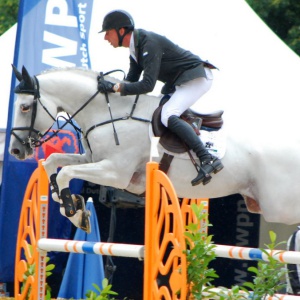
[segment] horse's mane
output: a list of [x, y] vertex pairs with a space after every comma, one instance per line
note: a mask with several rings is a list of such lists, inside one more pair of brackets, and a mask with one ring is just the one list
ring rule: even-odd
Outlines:
[[53, 72], [68, 71], [74, 71], [90, 73], [94, 73], [98, 74], [100, 73], [90, 69], [87, 69], [82, 67], [78, 67], [74, 66], [76, 67], [56, 67], [47, 69], [42, 71], [40, 74], [45, 74]]
[[[48, 73], [66, 71], [72, 71], [81, 73], [85, 73], [89, 75], [95, 77], [93, 76], [101, 74], [99, 73], [101, 72], [97, 71], [91, 69], [87, 69], [82, 67], [78, 67], [74, 66], [76, 67], [56, 67], [47, 69], [41, 72], [40, 75], [44, 74], [48, 74]], [[116, 81], [117, 82], [119, 82], [120, 81], [116, 78], [109, 75], [109, 77]]]

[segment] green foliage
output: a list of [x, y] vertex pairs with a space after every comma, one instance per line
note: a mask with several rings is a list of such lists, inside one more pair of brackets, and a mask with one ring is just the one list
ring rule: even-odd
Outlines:
[[114, 296], [119, 294], [111, 290], [112, 286], [111, 284], [108, 284], [108, 279], [104, 278], [102, 282], [102, 291], [100, 288], [97, 284], [93, 284], [93, 287], [100, 293], [98, 294], [91, 290], [86, 293], [87, 300], [106, 300], [110, 299], [113, 300], [116, 298], [110, 298], [110, 296]]
[[[194, 203], [191, 207], [196, 217], [196, 222], [186, 226], [187, 232], [185, 232], [188, 250], [186, 251], [188, 267], [187, 272], [188, 278], [188, 282], [190, 286], [190, 293], [187, 299], [193, 299], [200, 300], [205, 298], [210, 299], [217, 298], [221, 300], [237, 300], [250, 299], [257, 300], [266, 299], [267, 296], [274, 296], [287, 286], [285, 280], [288, 271], [285, 264], [275, 259], [274, 256], [279, 254], [283, 251], [275, 249], [280, 245], [287, 242], [276, 243], [276, 234], [272, 231], [269, 232], [270, 240], [270, 244], [266, 245], [266, 249], [260, 249], [265, 255], [268, 261], [259, 260], [256, 267], [249, 267], [248, 271], [254, 273], [253, 282], [244, 282], [241, 286], [235, 285], [228, 289], [224, 287], [215, 288], [212, 284], [213, 280], [218, 277], [214, 269], [209, 268], [209, 263], [217, 257], [213, 249], [217, 246], [212, 244], [212, 236], [207, 236], [205, 231], [209, 225], [207, 212], [203, 213], [203, 205], [198, 206]], [[200, 230], [198, 224], [204, 224], [205, 227]]]
[[[215, 246], [211, 242], [212, 236], [208, 236], [204, 230], [209, 226], [208, 222], [207, 213], [203, 213], [204, 209], [203, 205], [192, 204], [191, 207], [197, 219], [197, 224], [192, 223], [186, 226], [187, 231], [185, 233], [187, 243], [187, 247], [186, 254], [188, 267], [187, 272], [188, 281], [190, 285], [191, 292], [195, 300], [196, 299], [203, 299], [203, 292], [207, 292], [210, 296], [211, 281], [218, 277], [214, 269], [209, 268], [209, 263], [217, 257], [214, 251]], [[204, 224], [200, 231], [198, 224]]]
[[19, 5], [19, 1], [17, 0], [1, 0], [0, 3], [0, 36], [17, 22], [18, 9]]
[[[285, 279], [288, 271], [287, 270], [285, 264], [275, 259], [270, 253], [270, 252], [263, 249], [260, 250], [268, 257], [268, 262], [262, 261], [263, 260], [258, 261], [257, 267], [249, 267], [247, 271], [254, 273], [253, 283], [247, 282], [242, 285], [247, 288], [253, 291], [252, 298], [253, 300], [264, 299], [268, 296], [266, 295], [274, 296], [274, 294], [279, 292], [286, 287]], [[276, 235], [272, 230], [269, 233], [271, 243], [265, 246], [270, 250], [275, 251], [273, 254], [279, 254], [283, 251], [275, 250], [279, 245], [286, 242], [276, 243]]]
[[300, 2], [292, 0], [246, 0], [249, 5], [274, 32], [293, 50], [300, 56], [300, 20], [299, 16], [300, 12]]
[[242, 290], [240, 286], [234, 285], [236, 286], [232, 286], [231, 289], [228, 289], [223, 287], [219, 287], [219, 290], [217, 294], [218, 295], [218, 299], [223, 300], [238, 300], [249, 299], [249, 293]]

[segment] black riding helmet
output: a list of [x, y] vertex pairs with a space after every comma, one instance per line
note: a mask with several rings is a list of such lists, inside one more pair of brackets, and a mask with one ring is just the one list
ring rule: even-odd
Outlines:
[[[108, 13], [107, 13], [103, 20], [102, 29], [99, 33], [100, 33], [104, 32], [108, 30], [115, 29], [118, 35], [119, 41], [119, 46], [122, 46], [123, 39], [125, 35], [129, 32], [134, 30], [134, 23], [133, 19], [129, 13], [125, 11], [121, 10], [114, 10]], [[121, 36], [118, 30], [122, 28], [125, 28], [125, 33]]]

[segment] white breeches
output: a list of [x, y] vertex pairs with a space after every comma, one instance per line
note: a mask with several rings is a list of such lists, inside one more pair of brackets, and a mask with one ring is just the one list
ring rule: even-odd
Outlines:
[[205, 67], [207, 78], [203, 77], [197, 78], [175, 87], [176, 89], [169, 100], [164, 105], [162, 109], [161, 118], [162, 123], [167, 127], [168, 125], [168, 120], [171, 115], [180, 116], [183, 112], [194, 104], [211, 88], [213, 80], [213, 75], [211, 70]]

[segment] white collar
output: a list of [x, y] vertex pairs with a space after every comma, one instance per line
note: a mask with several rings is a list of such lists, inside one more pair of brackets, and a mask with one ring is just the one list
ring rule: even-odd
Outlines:
[[137, 63], [136, 53], [135, 52], [134, 37], [134, 32], [132, 32], [130, 40], [129, 51], [130, 49], [130, 54], [134, 59]]

